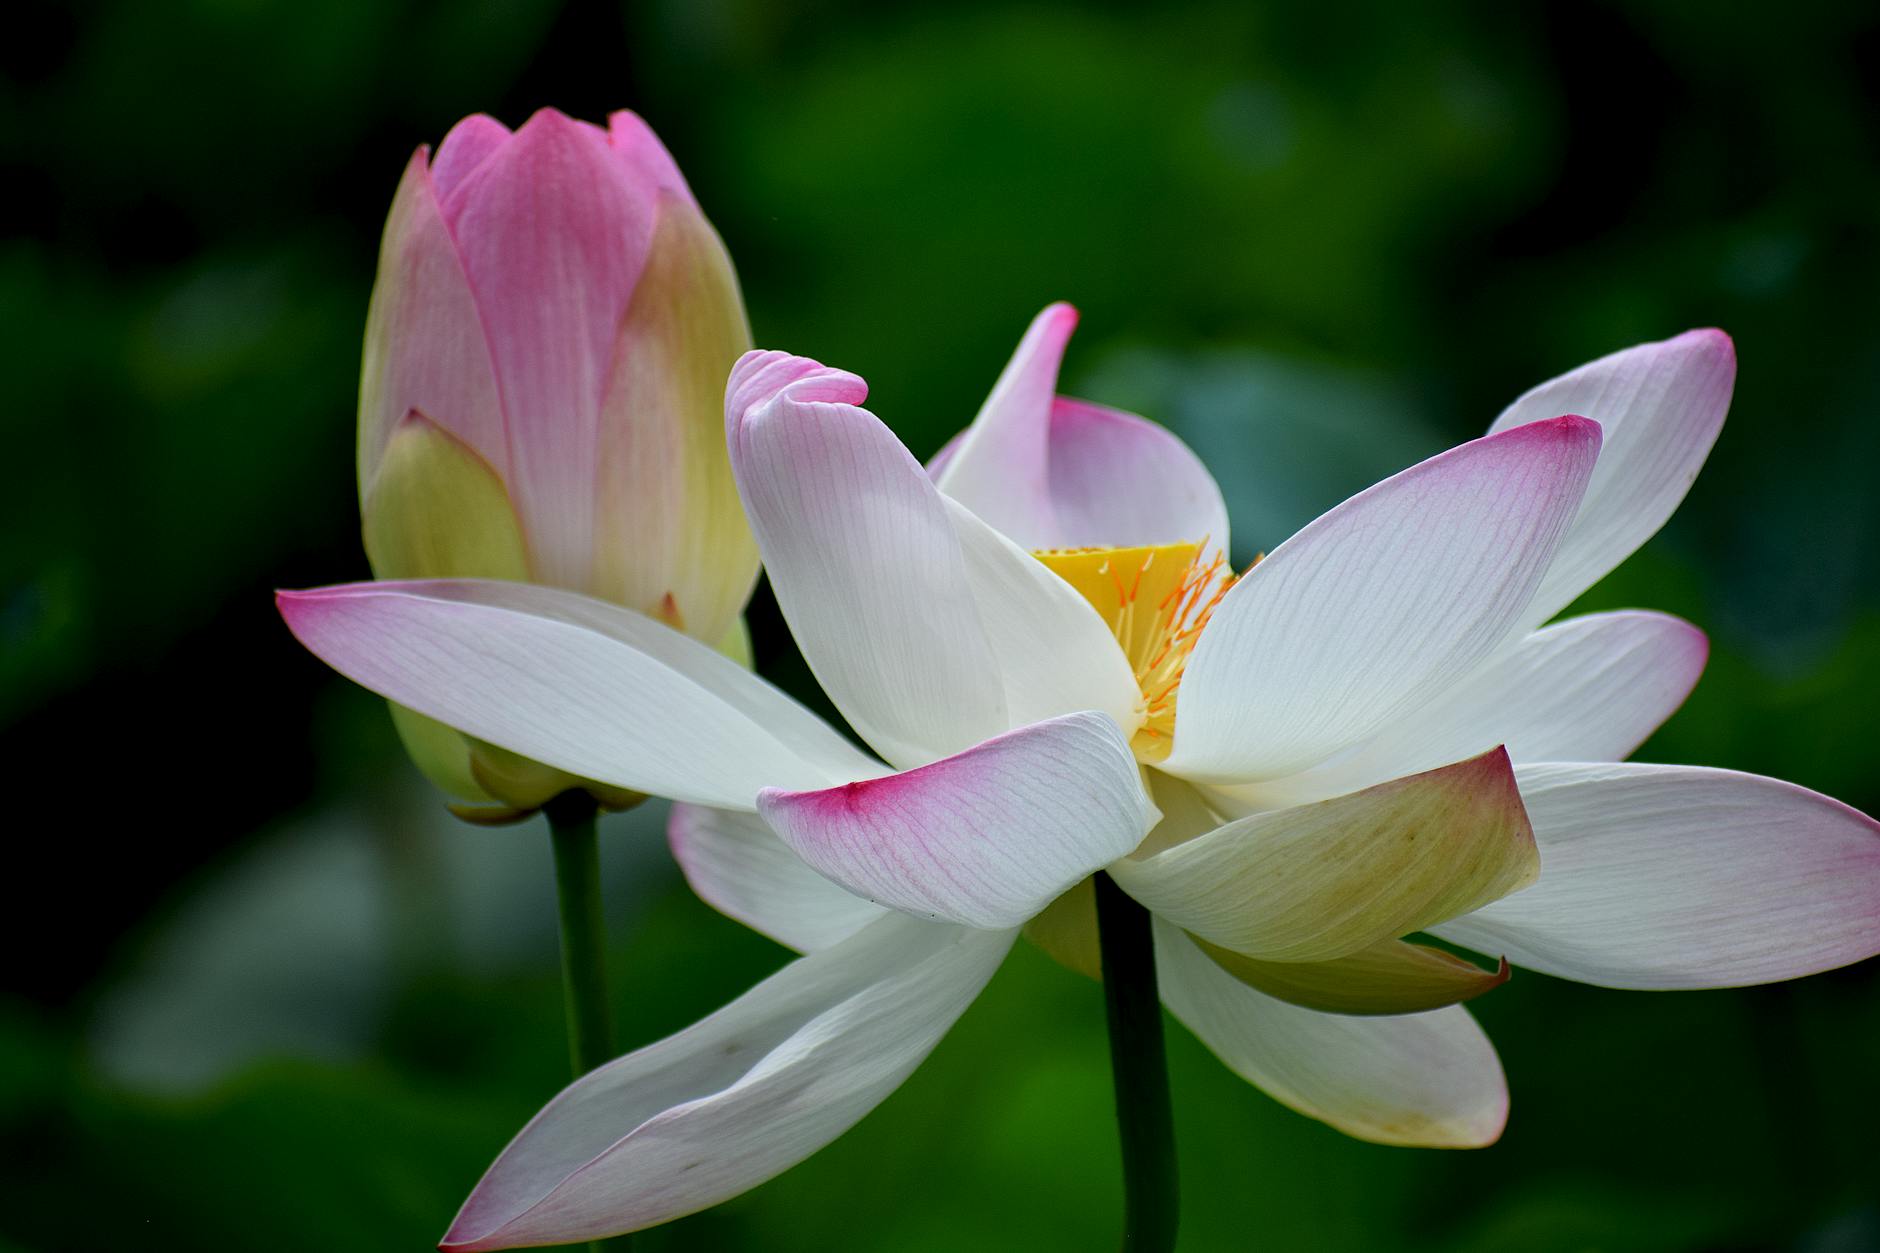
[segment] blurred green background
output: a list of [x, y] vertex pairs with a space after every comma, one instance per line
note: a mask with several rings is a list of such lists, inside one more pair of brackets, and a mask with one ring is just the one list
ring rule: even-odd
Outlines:
[[[1266, 548], [1348, 492], [1482, 429], [1523, 388], [1610, 349], [1712, 323], [1735, 334], [1742, 370], [1730, 424], [1682, 514], [1587, 603], [1665, 607], [1709, 629], [1714, 659], [1694, 699], [1641, 755], [1779, 774], [1877, 811], [1880, 678], [1880, 21], [1866, 3], [1344, 6], [1175, 0], [1156, 8], [966, 5], [921, 13], [845, 0], [782, 7], [744, 0], [575, 5], [397, 0], [28, 0], [0, 48], [0, 361], [8, 384], [0, 584], [0, 754], [9, 790], [0, 1054], [0, 1249], [417, 1250], [431, 1246], [485, 1164], [564, 1074], [548, 850], [540, 827], [477, 831], [449, 821], [398, 753], [383, 706], [301, 653], [272, 614], [270, 589], [362, 577], [351, 461], [358, 346], [381, 220], [406, 155], [478, 109], [516, 125], [541, 103], [590, 117], [633, 106], [665, 137], [738, 260], [758, 340], [863, 372], [877, 411], [923, 454], [970, 417], [1032, 312], [1059, 297], [1082, 307], [1066, 390], [1161, 418], [1196, 445], [1225, 484], [1241, 543]], [[1524, 973], [1478, 1006], [1508, 1065], [1515, 1113], [1501, 1145], [1457, 1155], [1351, 1142], [1268, 1101], [1171, 1028], [1188, 1250], [1632, 1251], [1880, 1249], [1880, 964], [1789, 986], [1667, 996], [1598, 991]], [[644, 1250], [1087, 1249], [1114, 1243], [1117, 1168], [1099, 992], [1024, 946], [907, 1087], [829, 1151], [736, 1202], [644, 1237]], [[676, 880], [653, 807], [605, 826], [616, 1011], [628, 1044], [676, 1030], [784, 962], [784, 951], [699, 906]], [[797, 691], [807, 680], [760, 591], [760, 668]]]

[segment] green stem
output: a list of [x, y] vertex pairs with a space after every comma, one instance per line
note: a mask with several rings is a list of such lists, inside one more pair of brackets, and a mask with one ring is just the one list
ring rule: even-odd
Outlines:
[[[613, 1057], [612, 1037], [606, 990], [605, 965], [606, 940], [600, 883], [597, 831], [598, 805], [586, 791], [569, 790], [553, 798], [542, 808], [550, 828], [556, 871], [563, 980], [571, 1069], [577, 1079]], [[588, 1243], [589, 1253], [625, 1253], [631, 1247], [628, 1236]]]
[[1102, 873], [1095, 875], [1099, 939], [1123, 1165], [1125, 1199], [1123, 1253], [1166, 1253], [1174, 1248], [1178, 1219], [1178, 1185], [1173, 1123], [1150, 914]]
[[556, 867], [563, 980], [571, 1065], [576, 1078], [613, 1057], [605, 979], [605, 934], [601, 899], [595, 801], [586, 793], [572, 790], [553, 798], [543, 809], [548, 820]]

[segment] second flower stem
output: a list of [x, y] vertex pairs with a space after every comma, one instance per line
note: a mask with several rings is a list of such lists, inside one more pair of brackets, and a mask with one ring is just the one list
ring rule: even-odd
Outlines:
[[1102, 970], [1124, 1174], [1124, 1253], [1166, 1253], [1174, 1248], [1178, 1219], [1178, 1179], [1172, 1113], [1150, 913], [1100, 871], [1094, 878]]

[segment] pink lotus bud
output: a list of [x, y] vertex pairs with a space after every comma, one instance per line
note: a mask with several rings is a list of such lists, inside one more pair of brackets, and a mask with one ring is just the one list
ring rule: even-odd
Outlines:
[[[759, 559], [731, 474], [723, 433], [724, 380], [751, 340], [731, 260], [660, 141], [636, 114], [616, 112], [605, 130], [545, 108], [514, 133], [487, 116], [470, 116], [452, 129], [433, 158], [421, 147], [405, 171], [386, 226], [366, 334], [360, 394], [359, 479], [366, 551], [378, 578], [487, 577], [553, 584], [624, 604], [714, 645], [735, 648]], [[416, 761], [446, 790], [472, 798], [533, 805], [570, 781], [539, 766], [469, 753], [462, 737], [400, 709], [397, 720]]]

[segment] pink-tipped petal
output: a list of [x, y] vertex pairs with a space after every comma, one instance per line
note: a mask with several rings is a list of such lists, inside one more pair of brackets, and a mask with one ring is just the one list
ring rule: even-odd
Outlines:
[[1078, 313], [1070, 304], [1056, 302], [1037, 314], [974, 420], [946, 460], [939, 486], [1023, 547], [1034, 549], [1057, 547], [1049, 484], [1050, 413], [1064, 350], [1078, 322]]
[[1301, 802], [1341, 794], [1474, 755], [1503, 744], [1514, 763], [1619, 760], [1629, 755], [1681, 705], [1698, 680], [1708, 656], [1708, 640], [1697, 628], [1672, 616], [1646, 611], [1622, 611], [1569, 618], [1527, 635], [1439, 697], [1396, 722], [1363, 745], [1319, 767], [1251, 789], [1235, 789], [1246, 800], [1269, 804]]
[[696, 210], [697, 204], [682, 173], [668, 150], [650, 126], [631, 110], [618, 110], [609, 115], [607, 131], [609, 144], [629, 183], [634, 185], [656, 187], [680, 197]]
[[557, 589], [494, 581], [371, 583], [279, 594], [279, 608], [297, 639], [341, 673], [387, 698], [487, 742], [586, 779], [681, 800], [749, 809], [764, 786], [822, 787], [879, 773], [879, 769], [813, 714], [715, 650], [634, 612]]
[[1055, 303], [1036, 317], [974, 422], [936, 455], [928, 470], [942, 490], [1027, 549], [1140, 546], [1205, 540], [1224, 549], [1228, 542], [1226, 510], [1218, 487], [1194, 453], [1167, 430], [1135, 415], [1055, 395], [1061, 359], [1078, 317], [1071, 305]]
[[1156, 920], [1157, 975], [1165, 1005], [1231, 1070], [1293, 1109], [1361, 1139], [1392, 1145], [1461, 1148], [1485, 1146], [1500, 1138], [1509, 1103], [1505, 1079], [1493, 1046], [1461, 1006], [1402, 1016], [1357, 1016], [1321, 1013], [1263, 995], [1220, 968], [1174, 926]]
[[1717, 769], [1631, 764], [1532, 764], [1517, 772], [1542, 854], [1543, 872], [1535, 886], [1432, 930], [1443, 938], [1542, 972], [1603, 986], [1649, 990], [1738, 986], [1790, 979], [1857, 962], [1880, 953], [1880, 822], [1829, 798], [1781, 780]]
[[1012, 944], [1015, 935], [933, 925], [891, 914], [834, 948], [797, 960], [724, 1008], [674, 1036], [609, 1063], [565, 1088], [505, 1149], [470, 1195], [439, 1247], [452, 1253], [584, 1241], [641, 1229], [704, 1209], [750, 1189], [806, 1158], [851, 1127], [890, 1094], [922, 1061], [984, 986]]
[[1009, 729], [1001, 671], [977, 612], [961, 547], [941, 497], [913, 457], [875, 416], [861, 407], [867, 387], [858, 376], [776, 353], [751, 353], [734, 368], [727, 389], [727, 430], [734, 475], [776, 597], [807, 662], [839, 710], [873, 747], [896, 766], [918, 765], [949, 755]]
[[1114, 721], [1099, 713], [1079, 713], [1022, 728], [936, 763], [904, 773], [820, 791], [763, 791], [757, 810], [773, 830], [812, 867], [857, 895], [917, 916], [995, 930], [1019, 926], [1084, 877], [1133, 849], [1157, 818], [1133, 758]]
[[443, 139], [431, 164], [431, 174], [434, 193], [441, 200], [448, 198], [471, 172], [511, 138], [510, 130], [488, 115], [475, 113], [458, 122]]
[[1535, 843], [1505, 752], [1497, 750], [1476, 759], [1379, 785], [1355, 794], [1242, 818], [1147, 856], [1120, 860], [1108, 870], [1120, 886], [1159, 916], [1210, 942], [1263, 961], [1322, 962], [1344, 957], [1468, 912], [1533, 882], [1540, 869]]
[[799, 952], [816, 952], [841, 942], [888, 911], [851, 894], [809, 867], [754, 814], [681, 803], [673, 805], [667, 829], [670, 848], [689, 884], [701, 899], [726, 915]]
[[509, 439], [508, 483], [546, 583], [582, 587], [589, 575], [596, 482], [594, 463], [602, 400], [621, 322], [655, 227], [657, 188], [629, 183], [600, 128], [543, 109], [458, 185], [443, 204], [481, 311], [501, 392]]
[[1529, 625], [1545, 622], [1605, 575], [1660, 529], [1684, 498], [1721, 430], [1737, 374], [1733, 343], [1724, 332], [1708, 328], [1611, 354], [1537, 387], [1522, 396], [1497, 418], [1490, 431], [1499, 432], [1564, 413], [1581, 414], [1600, 423], [1605, 434], [1599, 461], [1578, 513], [1524, 619]]
[[1586, 419], [1562, 417], [1476, 440], [1440, 454], [1353, 497], [1308, 525], [1237, 582], [1218, 606], [1188, 662], [1180, 692], [1173, 752], [1163, 768], [1203, 782], [1244, 782], [1293, 773], [1361, 740], [1449, 688], [1495, 651], [1520, 619], [1578, 506], [1599, 449], [1599, 427]]
[[1117, 547], [1203, 541], [1224, 551], [1229, 543], [1227, 510], [1218, 485], [1192, 449], [1164, 428], [1136, 415], [1060, 396], [1051, 409], [1049, 484], [1059, 535], [1052, 547]]
[[400, 422], [414, 411], [423, 413], [483, 459], [500, 478], [509, 463], [501, 402], [477, 303], [434, 194], [422, 148], [409, 162], [387, 219], [367, 321], [361, 374], [358, 443], [359, 492], [362, 504], [369, 496], [386, 448]]

